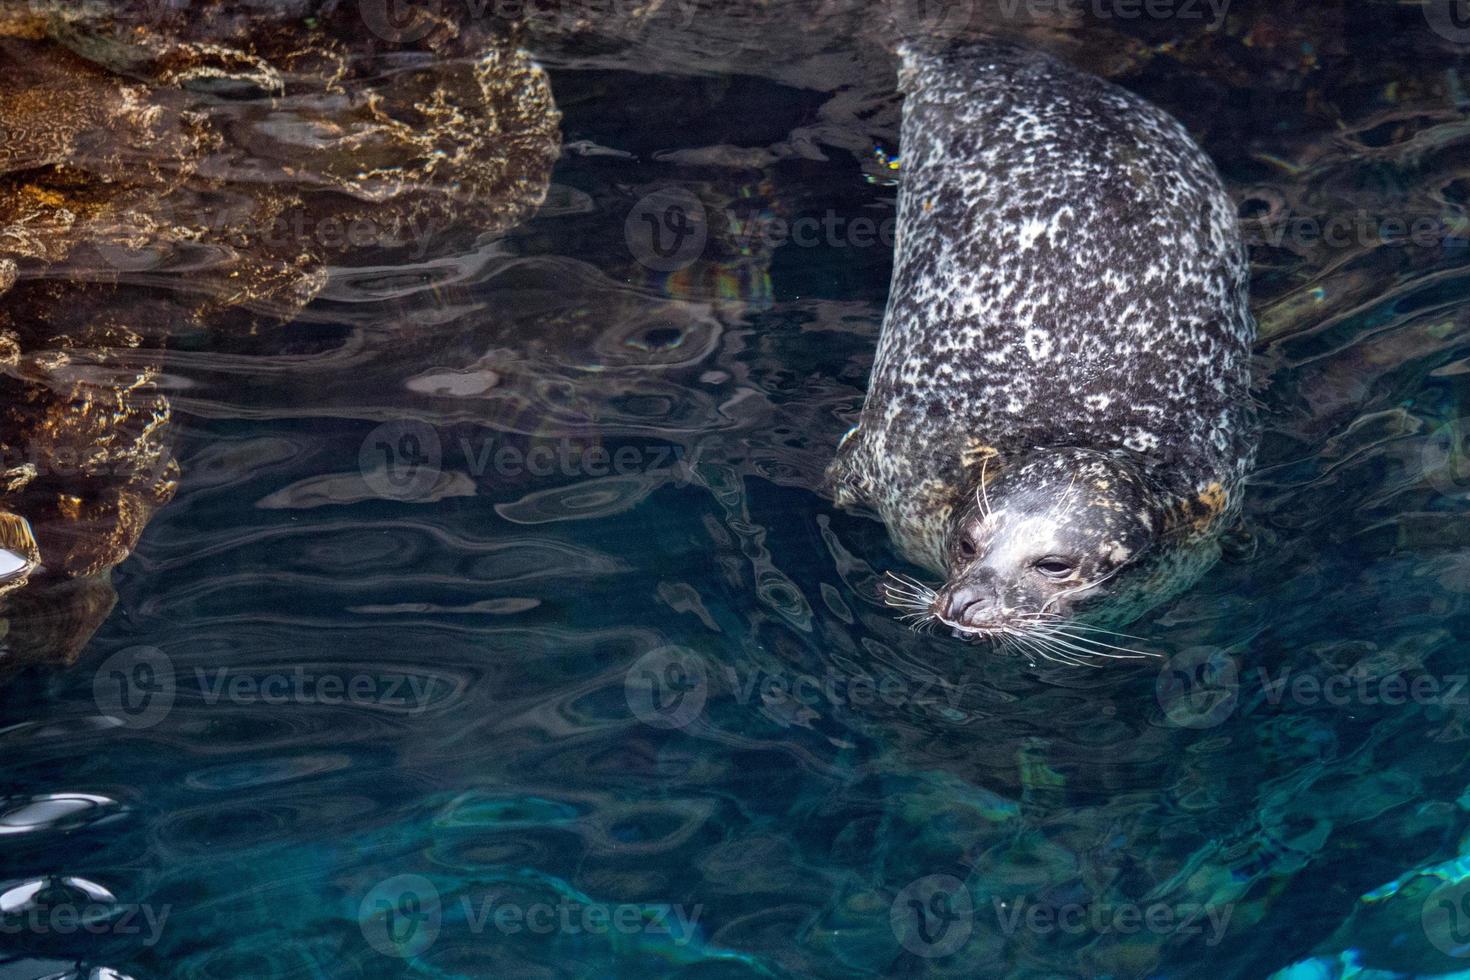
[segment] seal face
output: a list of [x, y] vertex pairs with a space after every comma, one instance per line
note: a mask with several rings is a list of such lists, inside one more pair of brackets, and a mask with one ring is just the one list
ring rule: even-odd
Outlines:
[[1212, 163], [1176, 120], [1136, 96], [1034, 51], [999, 42], [904, 49], [900, 83], [905, 93], [897, 252], [889, 300], [865, 406], [828, 472], [839, 503], [875, 507], [905, 557], [948, 578], [938, 590], [909, 583], [894, 594], [895, 603], [970, 635], [998, 637], [1032, 622], [1129, 620], [1196, 579], [1218, 554], [1213, 538], [1239, 504], [1239, 489], [1253, 461], [1257, 430], [1249, 393], [1250, 349], [1256, 330], [1247, 304], [1248, 264], [1232, 204]]

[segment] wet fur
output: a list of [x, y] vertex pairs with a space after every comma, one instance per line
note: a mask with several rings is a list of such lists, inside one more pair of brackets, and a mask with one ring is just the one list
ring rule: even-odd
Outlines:
[[[1253, 462], [1257, 429], [1249, 395], [1249, 359], [1256, 328], [1247, 303], [1248, 266], [1232, 203], [1209, 159], [1174, 119], [1136, 96], [1042, 54], [997, 42], [905, 49], [900, 81], [906, 97], [902, 127], [898, 246], [890, 296], [868, 393], [857, 427], [845, 437], [828, 474], [838, 502], [876, 508], [906, 558], [945, 574], [953, 528], [982, 492], [981, 470], [992, 484], [1007, 467], [1051, 450], [1081, 449], [1129, 461], [1147, 485], [1156, 541], [1113, 586], [1105, 620], [1123, 622], [1193, 582], [1219, 554], [1214, 537], [1239, 506], [1241, 485]], [[1058, 465], [1053, 482], [1038, 477], [1027, 491], [1070, 492], [1079, 477], [1073, 465]], [[1095, 493], [1066, 521], [1107, 522], [1107, 493]]]

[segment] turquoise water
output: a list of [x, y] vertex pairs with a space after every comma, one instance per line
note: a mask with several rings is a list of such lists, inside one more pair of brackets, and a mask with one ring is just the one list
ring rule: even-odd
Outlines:
[[20, 668], [1, 688], [0, 977], [283, 977], [1409, 976], [1470, 972], [1470, 686], [1465, 379], [1470, 340], [1468, 55], [1417, 8], [1362, 3], [1343, 11], [1240, 3], [1214, 34], [1144, 20], [1078, 40], [1074, 54], [1180, 115], [1218, 161], [1252, 228], [1264, 441], [1243, 530], [1201, 585], [1131, 628], [1167, 659], [1098, 671], [1034, 664], [902, 628], [877, 599], [877, 577], [901, 564], [874, 520], [835, 511], [818, 490], [821, 471], [860, 403], [886, 296], [894, 176], [874, 150], [897, 154], [891, 68], [858, 34], [714, 18], [592, 39], [540, 25], [527, 41], [550, 71], [566, 146], [545, 207], [510, 234], [415, 266], [341, 274], [296, 323], [249, 338], [191, 338], [168, 353], [183, 485], [113, 577], [118, 603], [74, 664]]

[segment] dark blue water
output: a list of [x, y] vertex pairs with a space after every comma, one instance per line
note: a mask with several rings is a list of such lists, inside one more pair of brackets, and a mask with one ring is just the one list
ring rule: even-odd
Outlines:
[[708, 15], [679, 30], [603, 37], [533, 30], [528, 43], [550, 70], [565, 146], [545, 207], [510, 233], [414, 266], [340, 274], [296, 322], [249, 337], [192, 338], [167, 354], [183, 484], [112, 578], [118, 602], [74, 663], [15, 668], [0, 691], [5, 802], [0, 807], [0, 977], [283, 977], [1409, 976], [1470, 971], [1470, 683], [1465, 380], [1470, 349], [1470, 82], [1464, 48], [1415, 7], [1286, 8], [1240, 3], [1219, 32], [1144, 19], [1071, 36], [1072, 54], [1178, 114], [1220, 163], [1252, 235], [1265, 439], [1242, 530], [1202, 584], [1132, 627], [1164, 660], [1092, 670], [1033, 664], [903, 628], [877, 598], [877, 577], [901, 564], [874, 520], [835, 511], [819, 491], [821, 469], [859, 407], [886, 296], [895, 187], [876, 150], [897, 154], [891, 69], [869, 37]]

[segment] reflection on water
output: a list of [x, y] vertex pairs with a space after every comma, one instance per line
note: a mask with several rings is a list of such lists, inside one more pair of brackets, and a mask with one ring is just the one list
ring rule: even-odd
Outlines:
[[[0, 13], [9, 84], [52, 95], [46, 106], [5, 102], [2, 207], [28, 216], [0, 237], [7, 469], [51, 445], [105, 449], [90, 472], [41, 467], [3, 502], [34, 527], [44, 566], [6, 601], [0, 975], [90, 977], [1291, 975], [1440, 974], [1463, 969], [1470, 939], [1467, 792], [1465, 384], [1470, 262], [1466, 41], [1434, 6], [1235, 3], [1217, 31], [1185, 16], [1124, 18], [1044, 4], [528, 7], [521, 17], [447, 3], [118, 4], [110, 17], [41, 0]], [[1221, 165], [1252, 239], [1265, 441], [1241, 539], [1202, 584], [1133, 628], [1172, 658], [1162, 670], [1039, 668], [903, 629], [877, 601], [877, 576], [897, 564], [882, 527], [819, 497], [820, 473], [859, 406], [887, 291], [897, 110], [887, 43], [896, 30], [964, 31], [954, 9], [1109, 74], [1179, 115]], [[517, 44], [529, 48], [549, 73], [550, 101]]]

